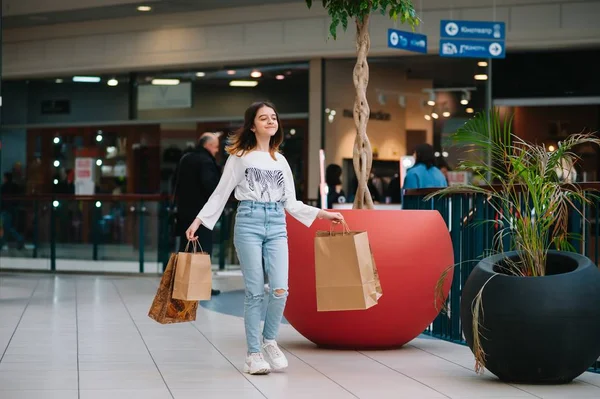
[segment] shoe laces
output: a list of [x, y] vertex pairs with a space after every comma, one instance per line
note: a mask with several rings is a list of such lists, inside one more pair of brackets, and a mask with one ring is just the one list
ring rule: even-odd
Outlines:
[[262, 353], [253, 353], [249, 356], [251, 357], [253, 361], [260, 362], [264, 362], [265, 360]]
[[277, 358], [283, 356], [283, 354], [276, 343], [269, 343], [264, 346], [265, 351], [273, 358]]

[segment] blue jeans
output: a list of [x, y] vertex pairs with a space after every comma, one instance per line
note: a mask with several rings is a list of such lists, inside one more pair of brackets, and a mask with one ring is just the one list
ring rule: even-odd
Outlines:
[[277, 336], [288, 294], [288, 245], [285, 212], [282, 204], [265, 202], [241, 201], [237, 211], [234, 232], [234, 243], [240, 263], [245, 283], [245, 307], [244, 316], [248, 353], [254, 353], [261, 352], [260, 326], [261, 322], [262, 304], [265, 296], [264, 283], [265, 272], [268, 278], [270, 288], [263, 332], [264, 339], [274, 340]]

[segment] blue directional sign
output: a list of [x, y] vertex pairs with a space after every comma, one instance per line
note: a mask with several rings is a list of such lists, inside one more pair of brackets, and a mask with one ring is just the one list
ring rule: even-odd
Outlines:
[[449, 20], [442, 20], [440, 28], [441, 28], [440, 37], [445, 38], [483, 39], [492, 40], [505, 40], [505, 22], [473, 21]]
[[440, 56], [451, 57], [482, 58], [505, 58], [505, 46], [504, 41], [478, 40], [443, 39], [441, 39], [439, 52]]
[[427, 53], [427, 36], [425, 35], [402, 31], [393, 29], [388, 29], [388, 47], [393, 48], [403, 49], [404, 50], [422, 53]]

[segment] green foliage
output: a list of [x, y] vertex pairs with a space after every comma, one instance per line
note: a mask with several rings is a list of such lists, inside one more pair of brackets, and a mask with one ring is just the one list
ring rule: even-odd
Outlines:
[[[584, 144], [600, 145], [600, 139], [593, 133], [574, 134], [559, 143], [555, 151], [549, 152], [544, 146], [527, 142], [511, 133], [512, 118], [502, 120], [498, 111], [494, 110], [490, 114], [480, 113], [470, 120], [453, 135], [453, 143], [466, 147], [474, 159], [461, 161], [457, 169], [471, 171], [484, 184], [451, 186], [428, 197], [465, 192], [484, 195], [500, 217], [497, 243], [502, 243], [502, 236], [510, 236], [515, 250], [519, 252], [519, 261], [506, 263], [507, 273], [522, 276], [545, 276], [547, 251], [553, 246], [561, 250], [573, 250], [567, 232], [568, 212], [578, 204], [588, 204], [590, 197], [577, 185], [560, 178], [558, 171], [569, 169], [579, 159], [573, 152], [574, 147]], [[491, 162], [486, 161], [489, 153]]]
[[[378, 11], [383, 15], [388, 15], [391, 19], [396, 20], [400, 19], [400, 23], [408, 23], [413, 29], [421, 23], [417, 16], [411, 0], [322, 0], [323, 7], [328, 11], [331, 21], [329, 32], [331, 36], [335, 39], [337, 38], [337, 28], [341, 24], [344, 31], [348, 28], [348, 19], [354, 19], [360, 22], [364, 20], [365, 16]], [[308, 7], [312, 7], [312, 0], [306, 0]]]

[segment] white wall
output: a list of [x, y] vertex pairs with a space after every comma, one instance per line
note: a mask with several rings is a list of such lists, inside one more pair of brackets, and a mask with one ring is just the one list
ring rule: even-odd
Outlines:
[[[309, 11], [303, 2], [275, 5], [129, 18], [6, 30], [4, 34], [4, 78], [47, 76], [72, 73], [134, 70], [148, 68], [231, 64], [251, 61], [271, 62], [279, 60], [304, 60], [317, 57], [353, 56], [355, 52], [352, 24], [347, 34], [341, 34], [337, 41], [327, 40], [329, 18], [318, 0]], [[492, 10], [493, 0], [430, 0], [416, 2], [423, 24], [418, 30], [428, 35], [430, 53], [438, 53], [439, 21], [446, 18], [490, 20], [494, 19], [507, 22], [507, 45], [509, 49], [531, 49], [600, 44], [600, 1], [556, 0], [495, 0], [496, 11]], [[395, 24], [379, 14], [372, 19], [372, 55], [403, 55], [400, 51], [387, 49], [386, 31]]]

